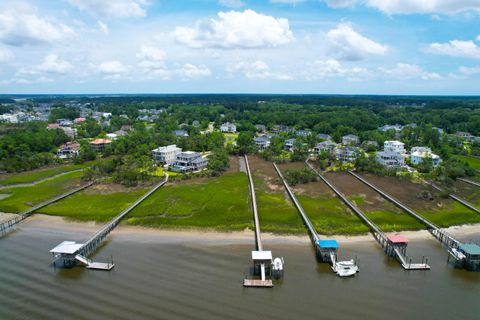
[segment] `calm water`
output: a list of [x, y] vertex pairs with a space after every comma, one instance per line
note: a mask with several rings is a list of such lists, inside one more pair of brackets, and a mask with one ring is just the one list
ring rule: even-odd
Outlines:
[[340, 257], [359, 256], [361, 272], [354, 278], [342, 279], [335, 276], [326, 265], [318, 265], [309, 246], [297, 244], [289, 245], [265, 243], [265, 247], [273, 250], [274, 255], [284, 255], [286, 263], [285, 279], [273, 289], [246, 289], [242, 287], [243, 276], [248, 272], [250, 252], [254, 244], [234, 244], [219, 246], [207, 241], [180, 241], [174, 239], [130, 237], [125, 235], [112, 235], [109, 242], [99, 251], [99, 256], [112, 254], [117, 265], [112, 272], [90, 271], [83, 268], [65, 269], [52, 269], [48, 250], [64, 240], [85, 240], [89, 234], [66, 234], [47, 232], [41, 228], [23, 227], [0, 241], [0, 319], [263, 319], [463, 319], [480, 319], [480, 274], [453, 269], [446, 265], [446, 253], [434, 240], [412, 242], [407, 253], [417, 257], [429, 255], [432, 271], [405, 272], [397, 262], [387, 259], [381, 250], [373, 243], [354, 244], [342, 247]]

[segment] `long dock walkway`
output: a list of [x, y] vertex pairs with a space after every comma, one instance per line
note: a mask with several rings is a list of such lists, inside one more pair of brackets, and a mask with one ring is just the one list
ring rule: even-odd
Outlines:
[[334, 186], [307, 161], [306, 163], [310, 169], [316, 173], [324, 183], [326, 183], [335, 194], [368, 225], [374, 237], [387, 254], [397, 258], [402, 266], [406, 270], [427, 270], [431, 268], [426, 262], [418, 263], [412, 263], [410, 259], [406, 255], [405, 248], [406, 250], [406, 243], [402, 236], [401, 243], [397, 243], [396, 239], [401, 237], [394, 237], [390, 238], [375, 224], [354, 204]]
[[113, 268], [113, 263], [104, 263], [94, 262], [87, 258], [91, 254], [92, 254], [101, 243], [107, 236], [119, 223], [122, 219], [143, 201], [157, 190], [168, 182], [169, 175], [166, 174], [165, 179], [156, 185], [145, 194], [134, 202], [134, 203], [124, 210], [100, 230], [96, 233], [87, 241], [83, 244], [79, 244], [69, 241], [65, 241], [50, 251], [57, 259], [60, 258], [67, 260], [68, 264], [76, 263], [74, 261], [79, 261], [87, 266], [87, 268], [105, 270], [109, 270]]
[[[480, 209], [476, 207], [476, 206], [464, 199], [452, 193], [449, 193], [448, 196], [458, 202], [470, 209], [480, 214]], [[432, 182], [430, 183], [429, 183], [433, 188], [440, 192], [445, 192], [445, 190], [444, 190]]]
[[464, 182], [468, 184], [474, 185], [475, 186], [480, 187], [480, 182], [474, 181], [468, 179], [462, 178], [457, 178], [457, 180]]
[[246, 287], [273, 287], [272, 279], [267, 279], [265, 274], [271, 273], [272, 255], [271, 251], [264, 251], [261, 237], [260, 226], [254, 184], [249, 164], [247, 154], [244, 157], [249, 183], [249, 189], [251, 197], [253, 216], [254, 214], [255, 233], [256, 251], [252, 251], [252, 256], [254, 273], [260, 273], [261, 279], [252, 279], [246, 278], [243, 285]]
[[18, 214], [14, 217], [0, 224], [0, 235], [4, 233], [11, 228], [17, 224], [21, 222], [30, 216], [36, 211], [51, 204], [56, 202], [69, 196], [85, 189], [93, 185], [93, 181], [86, 184], [53, 198], [38, 204]]
[[454, 249], [458, 248], [462, 243], [456, 239], [452, 236], [447, 233], [436, 225], [423, 217], [412, 209], [408, 207], [392, 196], [388, 194], [365, 179], [357, 174], [349, 170], [349, 173], [368, 186], [374, 190], [386, 199], [390, 201], [418, 220], [426, 226], [430, 232], [440, 243], [446, 247], [450, 253], [452, 248]]
[[32, 182], [18, 183], [8, 185], [0, 185], [0, 190], [6, 189], [23, 187], [34, 186], [43, 182], [55, 179], [56, 178], [75, 172], [83, 171], [85, 169], [81, 168], [83, 169], [77, 169], [59, 173], [54, 175], [37, 180]]

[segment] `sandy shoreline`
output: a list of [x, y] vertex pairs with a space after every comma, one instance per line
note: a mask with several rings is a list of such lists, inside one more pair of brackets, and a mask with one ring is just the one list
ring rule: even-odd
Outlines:
[[[112, 234], [115, 238], [121, 240], [145, 242], [143, 241], [166, 240], [175, 242], [194, 241], [216, 242], [220, 240], [224, 243], [252, 243], [254, 240], [254, 232], [251, 230], [228, 232], [192, 229], [183, 230], [161, 229], [135, 226], [121, 225], [114, 230]], [[93, 234], [101, 228], [102, 223], [69, 221], [61, 217], [35, 214], [22, 223], [21, 228], [28, 229], [34, 229], [41, 232], [80, 236]], [[295, 235], [289, 234], [285, 235], [268, 233], [262, 233], [262, 240], [270, 242], [281, 243], [298, 244], [309, 243], [310, 239], [308, 235]], [[464, 237], [475, 236], [479, 234], [480, 228], [480, 224], [456, 226], [444, 229], [453, 236]], [[321, 236], [325, 238], [334, 238], [342, 243], [374, 242], [375, 241], [370, 234], [352, 236], [336, 235]], [[410, 240], [432, 239], [431, 234], [425, 230], [418, 231], [404, 231], [398, 233], [404, 235]], [[8, 214], [0, 214], [0, 222], [3, 217]], [[395, 232], [387, 234], [398, 234]]]

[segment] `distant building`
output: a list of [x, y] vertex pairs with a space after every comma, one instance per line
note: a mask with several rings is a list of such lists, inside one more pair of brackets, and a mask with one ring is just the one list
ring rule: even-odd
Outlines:
[[258, 149], [258, 150], [262, 151], [269, 147], [271, 142], [271, 137], [267, 135], [261, 135], [263, 136], [255, 137], [254, 139], [254, 143]]
[[430, 148], [426, 147], [414, 147], [411, 149], [411, 153], [410, 160], [413, 165], [417, 165], [425, 161], [425, 159], [431, 158], [433, 168], [437, 167], [440, 164], [441, 160], [439, 156], [433, 153], [432, 152]]
[[295, 129], [291, 127], [283, 125], [275, 125], [274, 127], [273, 125], [272, 131], [276, 133], [291, 133], [295, 132]]
[[331, 136], [327, 134], [326, 134], [321, 133], [317, 134], [317, 137], [322, 140], [327, 141], [332, 140]]
[[69, 159], [75, 157], [79, 155], [79, 150], [80, 146], [78, 143], [72, 142], [68, 142], [62, 145], [61, 145], [57, 151], [57, 157], [61, 159]]
[[178, 137], [187, 137], [189, 136], [187, 131], [183, 130], [179, 129], [181, 130], [175, 130], [171, 133], [175, 136]]
[[116, 140], [118, 137], [116, 133], [110, 133], [106, 134], [106, 136], [107, 138], [112, 140]]
[[74, 124], [75, 123], [77, 124], [82, 123], [86, 121], [86, 118], [82, 117], [78, 117], [80, 118], [75, 118], [74, 120]]
[[200, 153], [195, 152], [191, 151], [186, 151], [178, 154], [177, 155], [171, 170], [178, 172], [184, 172], [182, 173], [188, 172], [199, 171], [207, 168], [208, 163], [208, 159], [202, 157]]
[[296, 139], [289, 139], [285, 141], [284, 146], [285, 150], [292, 152], [293, 152], [294, 149], [294, 145], [296, 141]]
[[106, 147], [110, 145], [112, 141], [108, 139], [96, 139], [90, 142], [90, 147], [91, 145], [92, 149], [98, 152], [102, 152], [104, 151]]
[[169, 145], [167, 146], [159, 147], [159, 148], [152, 150], [152, 155], [155, 161], [163, 164], [170, 165], [174, 163], [176, 159], [176, 156], [182, 152], [182, 149], [178, 147], [175, 145]]
[[393, 131], [400, 132], [403, 128], [403, 126], [399, 124], [394, 124], [396, 125], [385, 125], [381, 127], [378, 128], [379, 131], [381, 131], [385, 132], [391, 130], [395, 130]]
[[257, 132], [264, 133], [266, 132], [266, 126], [262, 124], [256, 124], [255, 127]]
[[296, 135], [302, 137], [307, 137], [311, 136], [311, 131], [307, 130], [298, 130], [297, 132], [296, 130]]
[[121, 130], [115, 131], [115, 134], [119, 137], [125, 136], [128, 135], [128, 132], [124, 130], [120, 129]]
[[333, 142], [329, 140], [325, 140], [325, 141], [319, 143], [318, 142], [314, 148], [315, 153], [320, 153], [323, 151], [330, 152], [328, 153], [333, 153], [337, 145]]
[[469, 141], [473, 141], [475, 138], [475, 136], [470, 133], [466, 132], [457, 131], [454, 135], [465, 140]]
[[335, 151], [335, 155], [337, 160], [343, 162], [351, 162], [355, 161], [358, 158], [360, 150], [356, 147], [350, 146], [346, 146], [344, 147], [336, 148]]
[[60, 129], [64, 131], [64, 132], [70, 139], [74, 139], [76, 138], [77, 130], [73, 128], [69, 127], [60, 127]]
[[342, 144], [346, 146], [351, 145], [356, 145], [358, 144], [360, 140], [358, 136], [350, 134], [351, 135], [346, 135], [342, 137]]
[[56, 129], [60, 128], [60, 124], [56, 123], [50, 123], [52, 124], [47, 124], [47, 129]]
[[192, 126], [198, 128], [196, 127], [200, 127], [200, 122], [197, 120], [195, 120], [192, 122]]
[[399, 141], [395, 140], [384, 141], [384, 151], [391, 152], [399, 153], [401, 154], [405, 154], [406, 152], [405, 148], [405, 144]]
[[362, 143], [362, 147], [366, 150], [371, 149], [369, 148], [374, 148], [376, 151], [379, 147], [379, 145], [377, 141], [373, 141], [369, 140], [370, 141], [365, 141]]
[[221, 132], [230, 133], [235, 133], [236, 131], [236, 125], [232, 123], [228, 122], [226, 122], [220, 126], [220, 130]]

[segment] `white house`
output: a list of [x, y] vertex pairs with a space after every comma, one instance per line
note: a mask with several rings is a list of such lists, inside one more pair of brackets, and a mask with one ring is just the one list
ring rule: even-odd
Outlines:
[[359, 155], [359, 150], [357, 147], [347, 146], [345, 147], [336, 148], [335, 151], [336, 158], [338, 161], [345, 162], [352, 162], [356, 160]]
[[177, 147], [176, 145], [169, 145], [167, 146], [159, 147], [159, 148], [152, 150], [152, 155], [155, 161], [163, 164], [170, 165], [175, 162], [176, 158], [176, 156], [182, 152], [182, 149]]
[[206, 168], [208, 164], [208, 159], [202, 157], [200, 153], [191, 151], [185, 151], [177, 154], [174, 162], [172, 168], [173, 171], [182, 172], [187, 172], [198, 171], [202, 170]]
[[346, 135], [342, 137], [342, 144], [346, 146], [349, 145], [354, 145], [358, 144], [360, 140], [358, 136], [350, 134], [351, 135]]
[[285, 141], [284, 146], [285, 150], [292, 152], [293, 152], [294, 149], [294, 145], [296, 141], [296, 139], [289, 139]]
[[389, 141], [384, 141], [384, 150], [376, 153], [376, 160], [380, 163], [385, 166], [392, 167], [400, 167], [405, 165], [406, 152], [404, 143], [394, 140]]
[[317, 137], [322, 140], [326, 141], [327, 140], [332, 140], [331, 136], [327, 134], [320, 133], [316, 135], [318, 136]]
[[220, 126], [220, 131], [222, 132], [231, 133], [235, 133], [236, 131], [236, 125], [232, 123], [228, 122], [226, 122]]
[[405, 144], [399, 141], [393, 140], [389, 140], [391, 141], [385, 141], [384, 144], [384, 151], [389, 152], [393, 152], [397, 153], [404, 154], [406, 153], [405, 146]]
[[432, 152], [430, 148], [426, 147], [413, 147], [411, 150], [411, 154], [410, 158], [411, 162], [413, 165], [417, 165], [423, 162], [426, 158], [431, 158], [433, 167], [437, 167], [440, 164], [441, 160], [439, 156], [433, 153]]
[[328, 140], [321, 142], [316, 144], [316, 145], [314, 148], [315, 153], [321, 153], [322, 151], [326, 151], [330, 153], [331, 153], [335, 150], [336, 146], [337, 145], [333, 142], [329, 140]]

